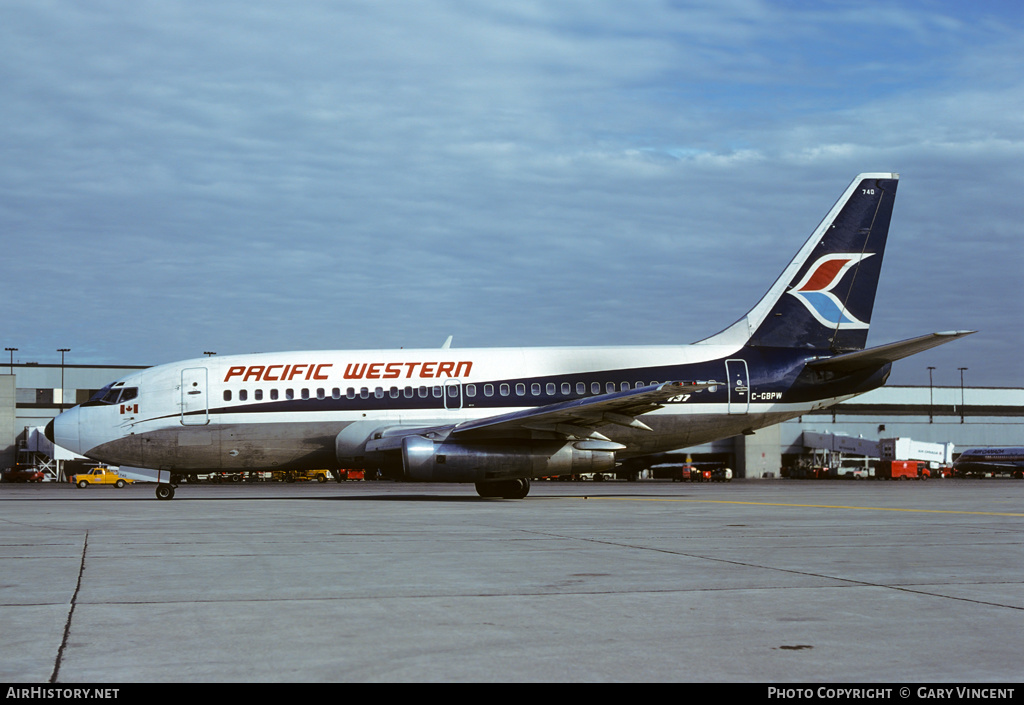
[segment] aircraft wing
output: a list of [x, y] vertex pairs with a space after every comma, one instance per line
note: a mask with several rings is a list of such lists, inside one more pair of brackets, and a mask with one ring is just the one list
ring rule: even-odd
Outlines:
[[602, 437], [594, 431], [598, 427], [612, 424], [647, 430], [651, 429], [636, 417], [662, 407], [671, 398], [704, 390], [725, 383], [715, 382], [689, 382], [676, 381], [559, 403], [461, 423], [453, 428], [451, 437], [475, 437], [526, 430], [552, 432], [585, 437]]
[[646, 430], [652, 430], [636, 417], [662, 407], [672, 398], [717, 386], [725, 382], [684, 382], [676, 381], [522, 410], [460, 423], [453, 426], [422, 428], [398, 426], [378, 430], [365, 446], [368, 452], [396, 450], [402, 448], [402, 438], [412, 435], [444, 436], [450, 439], [477, 439], [513, 435], [529, 431], [545, 431], [588, 439], [607, 441], [596, 429], [611, 424]]
[[873, 367], [877, 368], [883, 365], [966, 336], [977, 331], [951, 331], [935, 333], [903, 341], [838, 355], [828, 358], [811, 361], [807, 365], [811, 368], [845, 373]]

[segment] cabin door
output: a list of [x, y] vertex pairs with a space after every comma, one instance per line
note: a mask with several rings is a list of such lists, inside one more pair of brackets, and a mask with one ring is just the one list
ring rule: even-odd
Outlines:
[[188, 368], [181, 371], [181, 425], [207, 425], [209, 421], [208, 392], [207, 368]]
[[746, 361], [741, 359], [731, 359], [726, 361], [726, 371], [728, 382], [728, 414], [745, 414], [749, 412], [750, 397], [749, 374]]

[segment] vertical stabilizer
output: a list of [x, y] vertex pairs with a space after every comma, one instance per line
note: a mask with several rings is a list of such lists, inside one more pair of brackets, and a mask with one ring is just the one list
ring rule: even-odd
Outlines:
[[855, 179], [761, 301], [742, 319], [722, 333], [700, 342], [742, 344], [758, 347], [802, 348], [838, 352], [864, 349], [867, 338], [899, 176], [891, 173], [865, 173]]

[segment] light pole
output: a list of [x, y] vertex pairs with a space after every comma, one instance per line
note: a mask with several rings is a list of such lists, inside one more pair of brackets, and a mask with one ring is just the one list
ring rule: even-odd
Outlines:
[[19, 349], [15, 347], [5, 347], [5, 351], [10, 351], [10, 374], [14, 375], [13, 374], [13, 352]]
[[59, 407], [62, 412], [64, 408], [64, 356], [66, 352], [71, 350], [68, 348], [61, 348], [56, 351], [61, 352], [61, 394], [60, 405]]
[[965, 423], [964, 422], [964, 371], [968, 369], [966, 366], [958, 368], [960, 372], [961, 390], [961, 405], [960, 409], [961, 413], [961, 424]]
[[928, 369], [929, 373], [930, 403], [929, 406], [929, 423], [933, 423], [933, 378], [932, 374], [935, 367], [929, 365]]

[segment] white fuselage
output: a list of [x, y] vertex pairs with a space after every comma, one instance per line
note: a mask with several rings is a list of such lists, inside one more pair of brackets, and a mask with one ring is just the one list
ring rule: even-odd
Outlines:
[[55, 430], [57, 444], [106, 463], [175, 471], [285, 469], [358, 465], [374, 428], [442, 426], [685, 378], [696, 379], [689, 371], [720, 384], [704, 391], [682, 395], [643, 417], [649, 431], [611, 424], [600, 429], [603, 435], [628, 447], [618, 457], [643, 455], [697, 444], [758, 428], [836, 402], [834, 398], [786, 404], [782, 389], [758, 389], [755, 365], [735, 356], [740, 347], [698, 344], [686, 346], [571, 348], [434, 349], [377, 351], [307, 351], [203, 358], [151, 368], [118, 380], [104, 400], [95, 400], [61, 416]]

